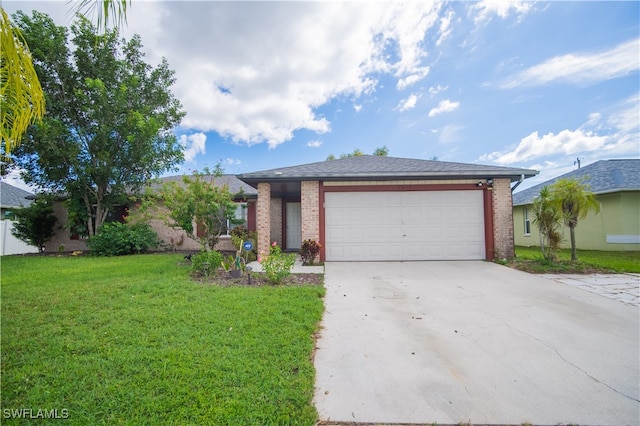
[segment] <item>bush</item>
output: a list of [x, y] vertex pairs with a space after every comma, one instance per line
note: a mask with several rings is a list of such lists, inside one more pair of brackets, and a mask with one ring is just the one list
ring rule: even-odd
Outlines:
[[315, 259], [318, 255], [321, 249], [321, 245], [314, 240], [309, 239], [304, 241], [299, 252], [301, 256], [304, 265], [312, 265]]
[[231, 239], [237, 251], [241, 249], [240, 245], [242, 242], [251, 241], [253, 248], [249, 252], [245, 252], [247, 256], [246, 261], [248, 263], [257, 260], [257, 232], [253, 231], [248, 231], [247, 228], [242, 225], [238, 225], [231, 230], [230, 233]]
[[262, 259], [262, 268], [268, 279], [272, 284], [279, 284], [291, 274], [291, 270], [295, 262], [295, 254], [286, 254], [282, 252], [279, 246], [274, 242], [271, 247], [270, 253], [267, 257]]
[[51, 202], [42, 198], [37, 198], [30, 206], [16, 210], [16, 219], [12, 233], [17, 238], [28, 244], [38, 247], [39, 252], [43, 252], [46, 242], [50, 240], [55, 233], [54, 227], [56, 220]]
[[192, 273], [198, 275], [208, 276], [217, 271], [217, 269], [221, 267], [223, 262], [223, 258], [222, 254], [218, 252], [213, 250], [209, 251], [202, 250], [191, 258], [192, 264]]
[[158, 246], [161, 242], [157, 234], [150, 225], [145, 223], [125, 224], [118, 222], [112, 222], [103, 224], [96, 235], [90, 238], [87, 243], [92, 254], [99, 256], [115, 256], [141, 253]]

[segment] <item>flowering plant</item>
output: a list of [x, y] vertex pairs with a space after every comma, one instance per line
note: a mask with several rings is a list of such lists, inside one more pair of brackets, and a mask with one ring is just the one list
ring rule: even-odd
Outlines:
[[271, 245], [269, 255], [265, 257], [261, 256], [259, 260], [262, 264], [262, 268], [271, 284], [279, 284], [287, 277], [291, 274], [291, 270], [295, 262], [295, 255], [283, 253], [277, 243], [273, 242]]

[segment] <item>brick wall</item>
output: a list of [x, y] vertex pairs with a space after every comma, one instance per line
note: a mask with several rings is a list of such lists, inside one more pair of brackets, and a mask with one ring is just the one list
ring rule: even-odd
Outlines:
[[283, 245], [283, 202], [281, 198], [272, 198], [270, 205], [270, 212], [271, 216], [270, 221], [270, 242], [276, 242], [281, 248]]
[[512, 197], [510, 183], [510, 179], [494, 179], [493, 186], [493, 209], [494, 231], [494, 250], [496, 259], [507, 259], [515, 257], [513, 226]]
[[271, 237], [270, 230], [271, 226], [270, 217], [270, 209], [271, 203], [270, 192], [270, 184], [266, 183], [258, 183], [257, 215], [256, 219], [258, 236], [258, 253], [269, 253], [270, 241]]
[[309, 239], [311, 239], [322, 244], [320, 240], [320, 233], [319, 224], [320, 216], [319, 185], [319, 181], [303, 181], [301, 184], [301, 197], [302, 241]]

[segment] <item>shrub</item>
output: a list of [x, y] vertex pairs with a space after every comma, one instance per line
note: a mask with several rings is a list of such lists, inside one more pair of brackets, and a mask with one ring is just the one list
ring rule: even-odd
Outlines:
[[192, 273], [197, 275], [201, 275], [208, 276], [216, 272], [216, 270], [222, 266], [223, 262], [223, 257], [221, 253], [212, 250], [208, 251], [203, 250], [191, 257], [192, 265]]
[[145, 223], [125, 224], [118, 222], [112, 222], [103, 224], [96, 235], [90, 238], [87, 243], [93, 255], [102, 256], [115, 256], [141, 253], [158, 246], [161, 242], [157, 234], [150, 225]]
[[301, 256], [304, 265], [312, 265], [315, 259], [318, 255], [322, 246], [314, 240], [309, 239], [304, 241], [299, 252]]
[[16, 210], [16, 219], [12, 233], [17, 238], [29, 244], [37, 247], [39, 252], [43, 252], [46, 242], [50, 240], [55, 233], [54, 227], [56, 220], [51, 202], [42, 198], [37, 198], [30, 206]]
[[245, 252], [246, 254], [246, 263], [251, 262], [257, 260], [257, 232], [253, 231], [248, 231], [247, 228], [242, 225], [238, 225], [230, 231], [231, 238], [236, 250], [241, 250], [240, 244], [249, 240], [252, 244], [253, 248], [249, 252]]
[[271, 247], [269, 255], [261, 260], [262, 268], [268, 279], [272, 284], [279, 284], [291, 274], [291, 270], [295, 262], [295, 254], [287, 254], [283, 253], [278, 245], [274, 242]]

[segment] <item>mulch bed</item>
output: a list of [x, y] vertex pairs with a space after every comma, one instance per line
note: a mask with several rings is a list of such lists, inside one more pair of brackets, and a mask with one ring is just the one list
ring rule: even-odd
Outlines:
[[[250, 284], [249, 281], [249, 274], [245, 273], [239, 278], [232, 278], [227, 271], [221, 270], [214, 275], [206, 277], [202, 276], [191, 276], [196, 281], [205, 285], [215, 285], [224, 287], [235, 286], [249, 286], [253, 287], [264, 286], [275, 286], [267, 279], [266, 274], [255, 272], [250, 274]], [[291, 286], [314, 285], [323, 285], [323, 274], [295, 273], [283, 280], [278, 286]]]

